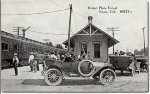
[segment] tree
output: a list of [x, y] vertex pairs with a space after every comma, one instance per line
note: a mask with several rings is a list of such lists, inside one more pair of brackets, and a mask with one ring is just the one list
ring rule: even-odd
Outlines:
[[134, 51], [135, 56], [136, 55], [138, 54], [138, 50], [136, 48]]
[[[139, 50], [139, 52], [136, 48], [134, 51], [135, 56], [136, 55], [144, 55], [144, 49]], [[145, 55], [148, 56], [148, 47], [146, 47], [145, 50]]]
[[62, 45], [60, 44], [56, 44], [55, 47], [58, 48], [63, 49]]
[[46, 45], [51, 46], [53, 46], [52, 42], [47, 42]]

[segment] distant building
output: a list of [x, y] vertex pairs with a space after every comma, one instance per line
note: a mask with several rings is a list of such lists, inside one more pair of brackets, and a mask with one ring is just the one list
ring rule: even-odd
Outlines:
[[[81, 56], [84, 52], [86, 53], [90, 53], [90, 58], [91, 56], [92, 61], [101, 62], [107, 62], [108, 58], [108, 48], [118, 43], [119, 43], [119, 41], [109, 35], [97, 27], [92, 24], [92, 20], [93, 18], [94, 17], [90, 16], [88, 18], [88, 25], [86, 26], [78, 32], [71, 37], [70, 40], [70, 47], [74, 49], [73, 50], [76, 55], [80, 54]], [[63, 44], [68, 45], [68, 40], [67, 40], [63, 42]]]

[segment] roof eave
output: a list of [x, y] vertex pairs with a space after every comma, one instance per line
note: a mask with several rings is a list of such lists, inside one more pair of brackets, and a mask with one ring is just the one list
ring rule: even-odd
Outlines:
[[[112, 43], [114, 44], [109, 46], [110, 47], [120, 42], [114, 38], [100, 29], [91, 23], [89, 23], [89, 24], [85, 26], [85, 27], [75, 34], [69, 39], [72, 39], [74, 37], [80, 32], [90, 25], [94, 26], [94, 27], [102, 32], [108, 37], [116, 43]], [[68, 40], [64, 41], [62, 44], [66, 45], [64, 44], [66, 44]]]

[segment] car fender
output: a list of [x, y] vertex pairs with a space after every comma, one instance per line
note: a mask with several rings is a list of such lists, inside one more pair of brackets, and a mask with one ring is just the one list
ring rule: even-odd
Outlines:
[[107, 69], [112, 69], [114, 72], [115, 69], [112, 65], [108, 63], [109, 64], [105, 64], [102, 68], [102, 65], [101, 67], [97, 67], [95, 71], [92, 76], [98, 76], [102, 70]]
[[64, 74], [63, 70], [60, 66], [54, 65], [50, 65], [47, 67], [47, 71], [48, 70], [52, 68], [56, 68], [57, 69], [62, 73], [64, 79]]

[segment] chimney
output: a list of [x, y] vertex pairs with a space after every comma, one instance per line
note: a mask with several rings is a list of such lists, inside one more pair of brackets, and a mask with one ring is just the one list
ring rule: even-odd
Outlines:
[[93, 16], [92, 18], [92, 16], [88, 16], [88, 22], [89, 24], [92, 23]]

